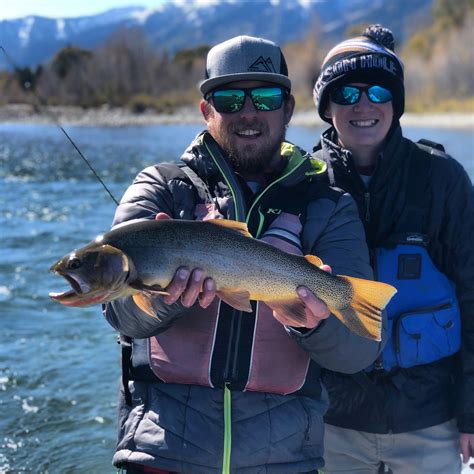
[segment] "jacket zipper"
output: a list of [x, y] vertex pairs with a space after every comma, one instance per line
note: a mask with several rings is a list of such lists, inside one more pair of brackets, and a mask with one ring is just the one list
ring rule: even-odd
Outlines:
[[[372, 250], [370, 253], [371, 258], [371, 262], [374, 274], [374, 280], [378, 282], [377, 261], [377, 255], [376, 250]], [[376, 370], [380, 370], [380, 371], [384, 370], [383, 361], [383, 350], [374, 362], [374, 369]]]
[[[238, 353], [238, 343], [240, 335], [242, 312], [233, 308], [231, 320], [231, 330], [229, 336], [228, 350], [226, 360], [223, 376], [224, 380], [224, 432], [223, 449], [222, 474], [230, 474], [230, 468], [232, 445], [232, 422], [231, 418], [232, 404], [232, 393], [229, 387], [230, 383], [234, 380], [237, 365]], [[211, 149], [203, 140], [204, 144], [207, 149], [209, 154], [218, 168], [230, 191], [234, 202], [234, 219], [238, 221], [245, 221], [245, 208], [242, 196], [237, 193], [232, 184], [234, 180], [229, 179], [225, 172], [226, 166], [222, 166], [214, 155]]]
[[231, 319], [231, 329], [229, 337], [229, 349], [227, 353], [226, 362], [224, 370], [224, 382], [229, 383], [236, 379], [237, 371], [237, 365], [239, 349], [238, 346], [238, 342], [240, 338], [241, 333], [242, 311], [237, 310], [233, 308]]
[[[373, 269], [374, 276], [374, 280], [378, 282], [377, 261], [377, 253], [376, 249], [372, 249], [374, 250], [370, 250], [370, 255], [371, 265]], [[378, 371], [384, 370], [383, 359], [383, 350], [374, 362], [374, 369]], [[370, 193], [366, 191], [365, 195], [366, 199], [367, 210], [370, 203]], [[370, 214], [366, 213], [366, 220], [368, 215], [370, 220]]]
[[232, 394], [228, 387], [226, 382], [224, 389], [224, 440], [223, 453], [222, 474], [230, 474], [230, 461], [232, 441], [232, 426], [231, 422]]
[[239, 310], [232, 309], [231, 321], [229, 337], [229, 342], [223, 376], [225, 384], [226, 384], [232, 381], [232, 373], [231, 369], [234, 365], [232, 356], [234, 353], [234, 347], [236, 344], [236, 337], [233, 335], [236, 331], [236, 323], [235, 325], [236, 318], [236, 314]]
[[369, 223], [371, 219], [370, 210], [370, 192], [366, 191], [364, 193], [365, 213], [365, 222]]

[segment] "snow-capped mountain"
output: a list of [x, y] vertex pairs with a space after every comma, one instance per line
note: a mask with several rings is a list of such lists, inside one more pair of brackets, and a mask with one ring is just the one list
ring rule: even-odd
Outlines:
[[[431, 21], [432, 0], [334, 0], [170, 0], [157, 8], [131, 7], [110, 10], [97, 15], [75, 18], [62, 18], [56, 19], [36, 16], [0, 21], [0, 44], [18, 66], [34, 66], [49, 60], [57, 50], [67, 45], [73, 45], [85, 48], [93, 48], [101, 44], [120, 28], [140, 28], [154, 47], [172, 52], [204, 44], [211, 45], [240, 34], [247, 34], [265, 37], [282, 44], [303, 38], [311, 28], [319, 28], [319, 35], [331, 41], [340, 39], [348, 26], [368, 22], [380, 22], [393, 30], [398, 40], [402, 41], [416, 29]], [[4, 55], [0, 55], [0, 69], [12, 69]]]

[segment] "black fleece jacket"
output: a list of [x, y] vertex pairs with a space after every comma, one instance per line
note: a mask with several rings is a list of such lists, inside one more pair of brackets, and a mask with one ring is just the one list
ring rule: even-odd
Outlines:
[[[456, 416], [460, 432], [474, 433], [474, 190], [467, 173], [457, 161], [446, 155], [431, 154], [432, 163], [427, 194], [428, 210], [422, 222], [423, 233], [429, 237], [428, 251], [437, 268], [454, 283], [461, 310], [462, 326], [462, 342], [460, 352], [454, 356], [425, 365], [399, 370], [394, 374], [366, 384], [360, 382], [365, 379], [325, 371], [324, 381], [330, 393], [331, 407], [325, 418], [328, 423], [347, 428], [376, 433], [404, 432], [436, 425]], [[397, 222], [406, 217], [406, 199], [408, 186], [417, 186], [417, 177], [410, 175], [410, 163], [415, 153], [420, 153], [416, 144], [402, 136], [399, 125], [394, 130], [377, 162], [375, 171], [367, 188], [357, 172], [350, 152], [337, 146], [337, 134], [333, 128], [326, 131], [315, 149], [315, 155], [329, 164], [329, 175], [333, 174], [336, 185], [351, 194], [358, 205], [360, 216], [364, 223], [369, 250], [372, 250], [384, 243], [395, 232]]]

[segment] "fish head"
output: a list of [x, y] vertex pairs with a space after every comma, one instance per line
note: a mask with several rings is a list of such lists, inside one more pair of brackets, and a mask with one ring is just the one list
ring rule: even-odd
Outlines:
[[66, 306], [86, 306], [104, 303], [125, 295], [128, 287], [127, 282], [133, 269], [132, 263], [124, 252], [110, 245], [94, 242], [83, 248], [66, 255], [51, 267], [50, 271], [63, 277], [71, 286], [71, 290], [60, 293], [50, 293], [49, 296], [54, 300]]

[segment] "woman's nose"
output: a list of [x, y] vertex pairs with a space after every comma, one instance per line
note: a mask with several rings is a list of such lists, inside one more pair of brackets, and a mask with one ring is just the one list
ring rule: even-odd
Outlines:
[[361, 96], [359, 100], [355, 105], [355, 107], [361, 108], [365, 108], [369, 107], [369, 108], [373, 107], [373, 104], [369, 99], [367, 94], [364, 90], [362, 93], [361, 91]]

